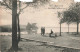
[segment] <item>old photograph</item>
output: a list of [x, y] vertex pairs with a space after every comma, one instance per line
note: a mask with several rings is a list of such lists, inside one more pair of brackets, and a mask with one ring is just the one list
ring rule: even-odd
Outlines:
[[74, 0], [58, 0], [57, 2], [50, 0], [34, 0], [27, 2], [26, 2], [19, 0], [3, 0], [1, 1], [0, 2], [0, 51], [3, 52], [80, 52], [80, 2], [74, 2]]

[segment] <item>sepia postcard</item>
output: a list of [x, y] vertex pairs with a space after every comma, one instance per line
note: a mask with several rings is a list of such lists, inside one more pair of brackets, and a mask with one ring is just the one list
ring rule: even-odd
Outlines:
[[32, 0], [31, 2], [31, 0], [27, 2], [20, 0], [3, 0], [1, 1], [0, 2], [0, 52], [80, 52], [80, 2], [74, 2], [74, 0], [58, 0], [57, 2], [50, 0]]

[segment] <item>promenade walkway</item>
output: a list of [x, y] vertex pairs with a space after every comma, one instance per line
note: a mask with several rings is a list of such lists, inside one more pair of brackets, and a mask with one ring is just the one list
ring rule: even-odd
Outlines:
[[59, 35], [56, 37], [50, 37], [48, 36], [50, 35], [46, 34], [43, 36], [39, 35], [41, 34], [31, 35], [21, 35], [21, 38], [26, 39], [33, 40], [41, 42], [45, 42], [49, 45], [59, 46], [60, 47], [64, 47], [76, 49], [80, 49], [80, 37], [70, 36], [70, 35], [66, 33], [62, 33], [62, 36], [59, 36]]

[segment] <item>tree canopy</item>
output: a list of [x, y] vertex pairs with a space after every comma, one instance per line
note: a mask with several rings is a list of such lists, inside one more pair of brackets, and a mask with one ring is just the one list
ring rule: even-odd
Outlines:
[[[48, 4], [50, 0], [33, 0], [33, 2], [24, 2], [17, 0], [17, 8], [19, 11], [19, 7], [20, 7], [20, 11], [17, 13], [19, 13], [25, 9], [25, 8], [29, 7], [40, 8], [38, 7], [43, 6], [47, 4], [47, 2]], [[12, 11], [12, 0], [4, 0], [1, 2], [0, 3], [1, 6], [5, 6], [7, 10], [8, 9], [11, 9]], [[18, 6], [21, 4], [22, 5], [25, 5], [23, 6]], [[19, 4], [19, 3], [20, 3], [20, 4]]]
[[69, 23], [79, 22], [80, 24], [80, 3], [75, 3], [71, 5], [68, 10], [64, 11], [63, 14], [63, 18], [61, 20], [62, 23], [66, 22]]
[[76, 23], [77, 25], [77, 35], [79, 31], [79, 29], [80, 17], [80, 2], [76, 2], [78, 3], [72, 3], [74, 4], [70, 5], [69, 9], [63, 12], [63, 17], [60, 22], [63, 23], [67, 22], [65, 23], [69, 24], [72, 23]]

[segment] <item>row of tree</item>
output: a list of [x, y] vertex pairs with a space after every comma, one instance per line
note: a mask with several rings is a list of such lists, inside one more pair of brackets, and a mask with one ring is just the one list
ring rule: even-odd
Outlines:
[[[75, 3], [71, 4], [69, 8], [65, 11], [61, 12], [63, 13], [58, 12], [58, 17], [62, 18], [60, 20], [60, 36], [61, 34], [61, 24], [63, 23], [67, 23], [68, 25], [68, 29], [69, 29], [69, 25], [72, 23], [77, 24], [77, 34], [79, 34], [79, 29], [80, 17], [80, 2]], [[70, 30], [68, 30], [68, 31], [69, 31]]]

